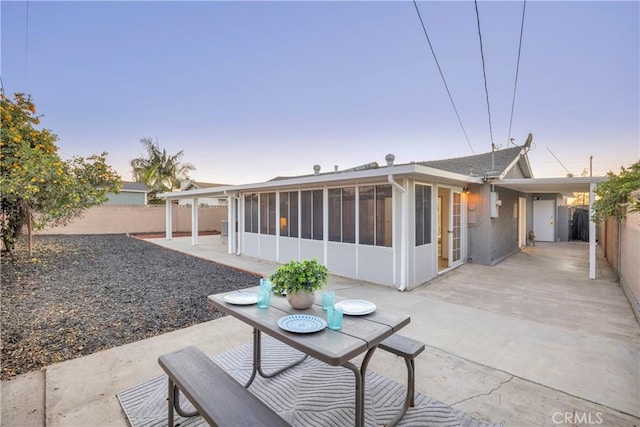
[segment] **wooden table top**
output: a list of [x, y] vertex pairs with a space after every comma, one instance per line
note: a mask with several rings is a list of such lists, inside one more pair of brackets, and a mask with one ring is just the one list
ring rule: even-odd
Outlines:
[[[292, 314], [303, 314], [314, 315], [326, 320], [326, 313], [320, 304], [315, 304], [308, 310], [296, 310], [291, 307], [285, 297], [271, 295], [269, 308], [264, 309], [258, 308], [256, 304], [248, 305], [234, 305], [225, 301], [224, 297], [237, 291], [207, 296], [209, 304], [218, 309], [277, 339], [298, 350], [330, 365], [339, 366], [379, 344], [383, 340], [411, 322], [408, 314], [401, 314], [377, 308], [375, 312], [362, 316], [354, 316], [344, 315], [342, 330], [336, 331], [326, 328], [320, 331], [312, 333], [294, 333], [283, 330], [277, 324], [278, 320], [284, 316]], [[257, 292], [258, 287], [241, 290], [245, 292]], [[336, 295], [336, 301], [344, 300]]]

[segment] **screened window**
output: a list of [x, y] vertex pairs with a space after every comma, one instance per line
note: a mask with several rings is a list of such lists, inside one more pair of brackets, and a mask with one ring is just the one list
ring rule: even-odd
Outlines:
[[415, 238], [416, 242], [415, 245], [418, 246], [431, 243], [431, 186], [416, 184], [415, 189]]
[[245, 211], [244, 215], [245, 223], [245, 232], [254, 233], [258, 233], [258, 194], [246, 194], [245, 197]]
[[329, 240], [338, 242], [355, 243], [355, 187], [340, 188], [328, 190], [329, 202], [328, 210], [329, 212]]
[[323, 240], [323, 190], [309, 190], [307, 191], [301, 191], [300, 203], [301, 205], [301, 215], [300, 219], [301, 231], [301, 238], [319, 240]]
[[275, 216], [276, 210], [276, 195], [274, 191], [270, 193], [260, 193], [260, 234], [266, 234], [275, 235], [276, 220]]
[[280, 236], [293, 237], [298, 237], [298, 191], [293, 192], [280, 192], [280, 215], [279, 222]]
[[359, 196], [359, 243], [361, 244], [392, 247], [392, 189], [390, 185], [379, 185], [377, 186], [366, 186], [360, 187]]

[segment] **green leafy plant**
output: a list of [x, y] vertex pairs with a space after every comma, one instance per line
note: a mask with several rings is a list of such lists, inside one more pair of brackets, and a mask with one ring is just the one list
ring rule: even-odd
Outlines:
[[36, 113], [36, 106], [28, 95], [16, 93], [12, 99], [0, 93], [0, 227], [3, 246], [7, 252], [12, 253], [24, 227], [27, 226], [29, 256], [32, 257], [32, 229], [40, 229], [48, 225], [63, 225], [82, 214], [88, 208], [104, 203], [108, 198], [107, 193], [118, 193], [121, 186], [121, 179], [114, 169], [106, 163], [106, 152], [85, 158], [75, 156], [70, 160], [64, 160], [59, 156], [56, 144], [58, 137], [48, 129], [39, 129], [40, 117]]
[[640, 210], [640, 199], [632, 196], [633, 191], [640, 189], [640, 160], [627, 168], [622, 167], [619, 175], [612, 172], [607, 173], [608, 180], [600, 183], [597, 187], [595, 191], [597, 198], [593, 205], [594, 213], [594, 219], [596, 223], [600, 223], [610, 217], [615, 217], [619, 222], [624, 216], [626, 207], [628, 213], [635, 212]]
[[329, 271], [325, 266], [321, 264], [315, 259], [312, 260], [292, 261], [279, 267], [269, 278], [272, 283], [272, 288], [275, 294], [291, 294], [301, 290], [311, 292], [315, 290], [320, 289], [327, 284]]

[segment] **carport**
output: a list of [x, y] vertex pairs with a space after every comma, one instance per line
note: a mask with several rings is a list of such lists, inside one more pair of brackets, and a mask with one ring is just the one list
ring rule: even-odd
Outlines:
[[589, 211], [590, 215], [589, 228], [589, 279], [596, 279], [596, 225], [592, 218], [592, 208], [595, 197], [595, 189], [598, 183], [606, 180], [608, 177], [567, 177], [565, 178], [539, 178], [517, 179], [505, 179], [494, 182], [494, 185], [500, 187], [527, 194], [560, 194], [573, 197], [574, 193], [589, 193]]

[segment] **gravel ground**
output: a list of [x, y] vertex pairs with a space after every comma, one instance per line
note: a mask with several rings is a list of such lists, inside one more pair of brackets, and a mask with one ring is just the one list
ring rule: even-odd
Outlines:
[[259, 276], [160, 247], [140, 239], [123, 235], [58, 235], [54, 236], [34, 236], [34, 258], [28, 259], [26, 249], [26, 239], [22, 239], [16, 250], [17, 256], [11, 257], [3, 253], [1, 261], [1, 353], [2, 357], [1, 378], [5, 380], [17, 375], [41, 369], [47, 365], [75, 358], [218, 318], [223, 314], [207, 306], [206, 295], [254, 286]]

